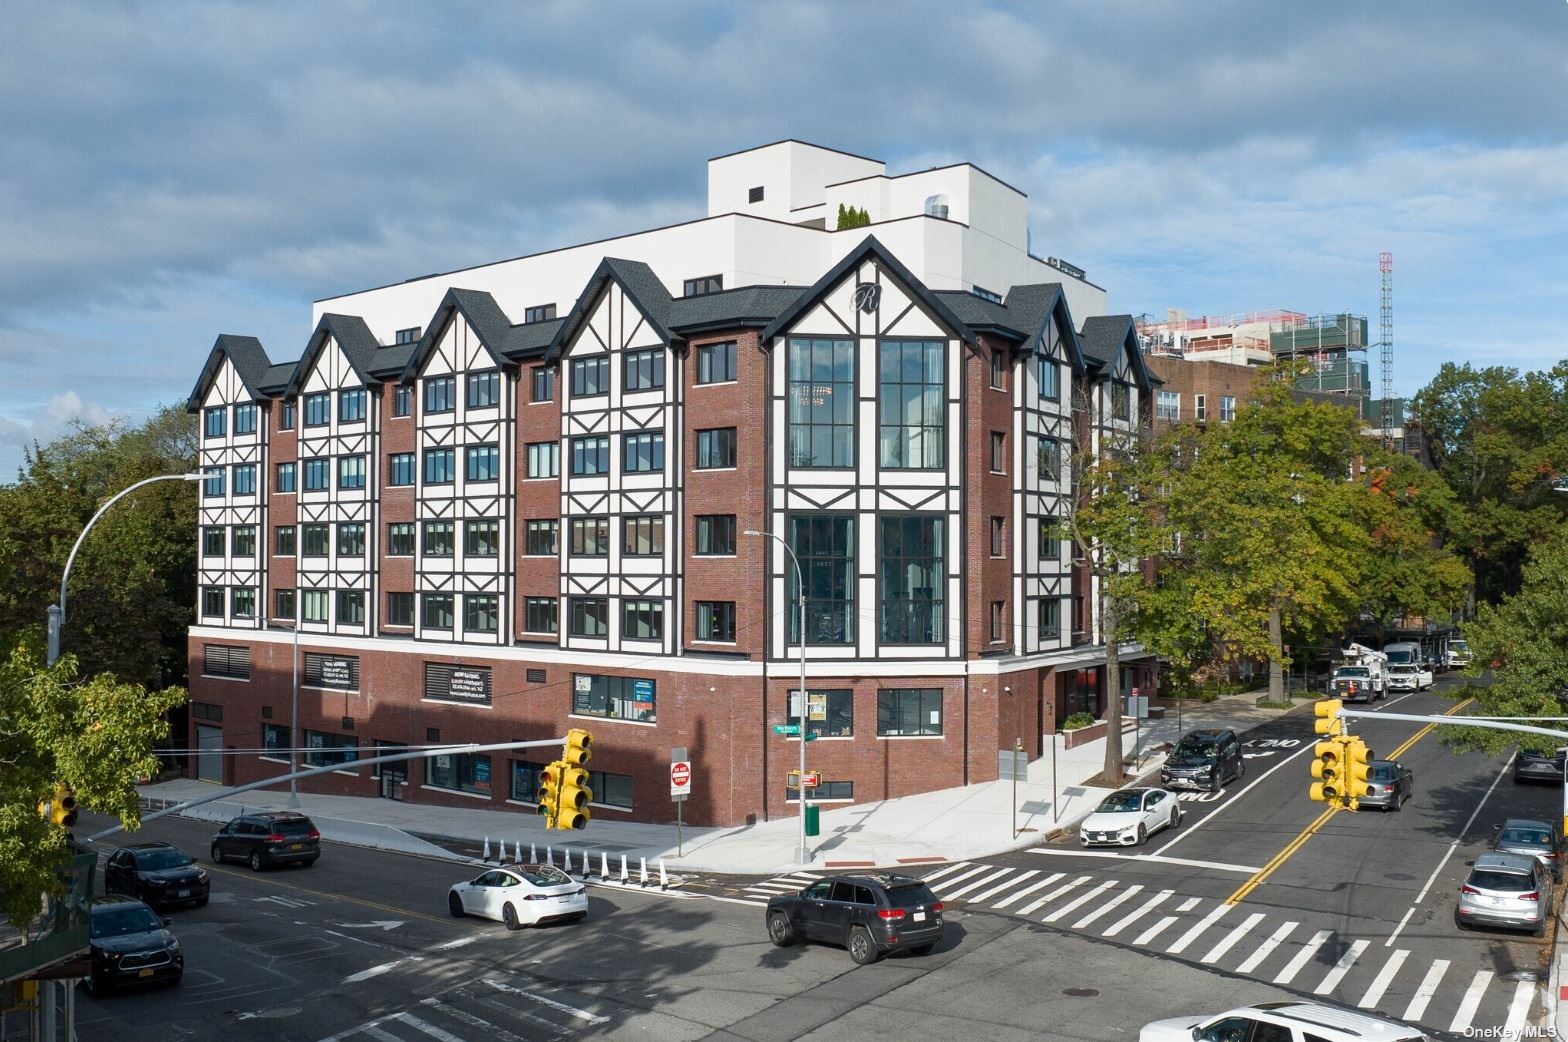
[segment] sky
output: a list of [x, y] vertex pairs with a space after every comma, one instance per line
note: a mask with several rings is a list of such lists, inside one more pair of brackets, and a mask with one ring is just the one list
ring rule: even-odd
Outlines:
[[25, 447], [85, 422], [138, 418], [188, 395], [217, 333], [258, 335], [275, 361], [297, 357], [309, 332], [312, 299], [702, 216], [707, 158], [789, 136], [884, 160], [891, 174], [970, 161], [1028, 193], [1034, 251], [1071, 260], [1108, 291], [1111, 312], [1223, 314], [1269, 308], [1366, 314], [1377, 327], [1380, 250], [1394, 253], [1395, 393], [1413, 394], [1446, 362], [1547, 369], [1568, 355], [1568, 0], [1380, 0], [1190, 0], [1092, 0], [1026, 3], [826, 2], [230, 3], [12, 4], [0, 51], [0, 479], [13, 479]]

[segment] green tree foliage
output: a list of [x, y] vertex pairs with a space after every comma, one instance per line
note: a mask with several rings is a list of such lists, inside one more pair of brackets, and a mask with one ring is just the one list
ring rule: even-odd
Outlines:
[[1441, 476], [1409, 456], [1386, 454], [1369, 447], [1367, 461], [1373, 495], [1358, 498], [1362, 526], [1369, 532], [1373, 546], [1363, 565], [1358, 615], [1374, 622], [1385, 631], [1396, 628], [1406, 616], [1447, 621], [1451, 613], [1463, 607], [1473, 579], [1467, 563], [1442, 545], [1443, 534], [1452, 530], [1460, 513], [1455, 495]]
[[16, 645], [0, 661], [0, 914], [14, 924], [27, 925], [40, 909], [40, 893], [62, 891], [57, 872], [69, 855], [65, 830], [41, 818], [38, 803], [52, 797], [57, 781], [71, 786], [80, 807], [119, 818], [129, 828], [140, 823], [135, 782], [158, 771], [152, 744], [168, 734], [163, 714], [186, 699], [180, 687], [155, 692], [102, 675], [86, 681], [79, 679], [75, 656], [65, 655], [49, 669], [35, 650]]
[[868, 211], [863, 208], [847, 207], [840, 202], [836, 222], [836, 230], [842, 230], [868, 226], [871, 222]]

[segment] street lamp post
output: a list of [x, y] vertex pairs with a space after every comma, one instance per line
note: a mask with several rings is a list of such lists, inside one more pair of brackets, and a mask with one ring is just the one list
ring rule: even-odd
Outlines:
[[800, 671], [799, 694], [799, 773], [797, 791], [800, 807], [800, 855], [802, 865], [810, 862], [806, 833], [806, 787], [804, 783], [806, 771], [807, 716], [806, 661], [806, 592], [798, 559], [786, 540], [774, 533], [749, 529], [742, 533], [749, 536], [763, 536], [775, 540], [788, 555], [793, 565], [797, 581], [799, 616], [799, 655]]

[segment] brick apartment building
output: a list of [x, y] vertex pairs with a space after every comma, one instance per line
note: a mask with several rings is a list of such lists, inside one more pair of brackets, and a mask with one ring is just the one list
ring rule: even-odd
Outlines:
[[[531, 812], [542, 756], [447, 755], [378, 768], [355, 766], [362, 749], [551, 738], [576, 725], [593, 731], [596, 814], [611, 819], [666, 821], [669, 750], [686, 746], [695, 764], [687, 821], [729, 825], [788, 813], [797, 740], [772, 733], [789, 715], [804, 641], [817, 802], [869, 801], [996, 778], [998, 750], [1020, 739], [1033, 756], [1067, 713], [1102, 710], [1106, 695], [1149, 680], [1152, 663], [1135, 659], [1107, 685], [1089, 574], [1048, 531], [1075, 496], [1065, 449], [1150, 421], [1152, 388], [1130, 316], [1104, 316], [1104, 292], [1071, 266], [1029, 254], [1025, 196], [969, 163], [893, 177], [876, 161], [789, 140], [709, 161], [709, 216], [678, 225], [317, 301], [314, 331], [295, 360], [275, 363], [254, 337], [218, 336], [188, 403], [201, 420], [202, 482], [198, 612], [189, 641], [194, 761], [200, 776], [239, 784], [284, 772], [296, 666], [302, 759], [342, 769], [303, 783], [312, 790]], [[803, 570], [808, 614], [801, 633], [795, 570], [782, 545], [753, 531], [783, 536]], [[831, 229], [839, 203], [868, 210], [871, 228]]]

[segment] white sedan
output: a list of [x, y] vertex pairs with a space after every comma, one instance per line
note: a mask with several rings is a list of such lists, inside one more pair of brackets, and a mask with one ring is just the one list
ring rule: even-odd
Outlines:
[[1423, 665], [1415, 664], [1395, 664], [1388, 668], [1388, 688], [1395, 690], [1420, 691], [1434, 687], [1435, 677], [1432, 671]]
[[472, 880], [454, 884], [450, 887], [448, 903], [450, 912], [455, 918], [470, 914], [501, 921], [511, 930], [563, 920], [579, 920], [587, 916], [588, 908], [586, 887], [551, 865], [523, 864], [489, 870]]
[[1140, 845], [1152, 834], [1162, 828], [1174, 828], [1182, 819], [1182, 812], [1175, 794], [1165, 788], [1124, 788], [1112, 793], [1080, 824], [1080, 841], [1084, 846], [1099, 845], [1128, 846]]

